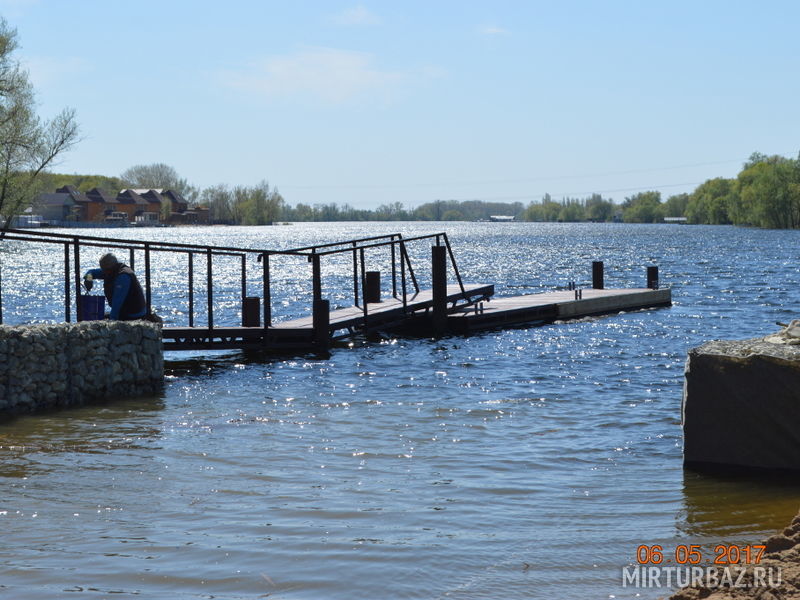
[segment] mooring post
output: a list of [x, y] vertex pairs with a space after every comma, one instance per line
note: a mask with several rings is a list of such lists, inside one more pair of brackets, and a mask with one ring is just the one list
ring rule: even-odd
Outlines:
[[242, 312], [242, 327], [261, 327], [260, 312], [260, 297], [246, 297], [243, 299]]
[[439, 336], [444, 333], [446, 329], [447, 317], [447, 282], [446, 278], [447, 258], [447, 251], [445, 246], [432, 246], [432, 317], [434, 333]]
[[366, 284], [364, 292], [364, 301], [370, 303], [377, 303], [381, 302], [381, 279], [379, 271], [367, 271], [365, 274], [365, 278]]
[[647, 266], [647, 289], [659, 289], [659, 271], [658, 266]]
[[330, 323], [330, 307], [329, 300], [325, 299], [315, 299], [313, 303], [313, 312], [312, 316], [314, 343], [318, 350], [325, 350], [329, 347], [330, 337], [329, 331]]
[[604, 289], [604, 265], [603, 261], [592, 261], [592, 284], [593, 289]]

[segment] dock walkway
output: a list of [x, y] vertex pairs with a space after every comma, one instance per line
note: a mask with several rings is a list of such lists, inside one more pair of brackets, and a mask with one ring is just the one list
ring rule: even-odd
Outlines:
[[[418, 335], [466, 334], [482, 330], [671, 305], [670, 289], [659, 289], [657, 266], [647, 266], [646, 288], [604, 289], [602, 261], [592, 262], [592, 289], [576, 289], [572, 281], [569, 290], [493, 299], [494, 284], [464, 284], [446, 232], [409, 237], [396, 233], [290, 249], [259, 249], [124, 239], [11, 229], [0, 232], [0, 241], [50, 245], [62, 256], [64, 322], [84, 320], [82, 250], [123, 252], [130, 267], [143, 266], [138, 272], [148, 310], [162, 306], [164, 302], [180, 305], [181, 321], [162, 328], [164, 350], [253, 349], [292, 353], [325, 350], [331, 341], [363, 331], [385, 330]], [[304, 317], [283, 321], [272, 318], [273, 290], [278, 257], [292, 257], [310, 265], [310, 304]], [[151, 261], [154, 254], [167, 254], [186, 265], [186, 288], [179, 298], [152, 298], [158, 291], [152, 284]], [[323, 259], [337, 255], [352, 263], [352, 306], [330, 307], [330, 278], [323, 278]], [[241, 304], [227, 305], [217, 305], [215, 297], [222, 289], [215, 266], [221, 260], [239, 262]], [[421, 289], [409, 252], [411, 244], [426, 244], [430, 251], [430, 289]], [[0, 326], [3, 322], [2, 264], [0, 264]], [[368, 270], [368, 265], [382, 264], [386, 273]], [[198, 296], [203, 295], [204, 314], [196, 310]], [[293, 278], [301, 279], [303, 270], [294, 265]], [[232, 322], [241, 322], [241, 326], [228, 326]], [[334, 295], [341, 297], [340, 287]]]
[[[242, 348], [280, 351], [301, 349], [313, 346], [314, 316], [309, 316], [275, 323], [268, 327], [217, 327], [213, 329], [193, 327], [163, 327], [164, 350], [216, 349]], [[332, 337], [344, 337], [357, 331], [398, 326], [408, 319], [430, 310], [434, 304], [432, 290], [425, 290], [407, 295], [405, 304], [400, 298], [391, 297], [381, 302], [366, 303], [366, 312], [362, 307], [354, 306], [332, 310], [329, 314], [328, 334]], [[459, 285], [447, 285], [447, 300], [450, 311], [460, 310], [477, 302], [487, 300], [494, 292], [494, 285], [465, 284], [463, 293]]]
[[479, 302], [473, 306], [461, 308], [447, 316], [448, 329], [454, 332], [464, 334], [487, 329], [541, 322], [550, 322], [561, 319], [572, 319], [638, 309], [671, 306], [671, 289], [661, 289], [632, 288], [633, 289], [587, 289], [579, 290], [581, 298], [576, 300], [576, 290], [570, 290], [506, 297], [496, 297], [487, 302]]

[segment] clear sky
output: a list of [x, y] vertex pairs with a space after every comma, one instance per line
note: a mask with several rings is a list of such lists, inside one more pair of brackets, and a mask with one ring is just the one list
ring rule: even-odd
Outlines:
[[596, 191], [619, 202], [636, 191], [659, 189], [665, 198], [716, 176], [733, 177], [752, 151], [795, 156], [800, 148], [800, 42], [797, 35], [800, 5], [796, 0], [542, 1], [374, 1], [118, 0], [0, 0], [0, 13], [18, 30], [23, 60], [36, 87], [42, 116], [51, 116], [67, 105], [76, 109], [84, 140], [56, 167], [58, 172], [115, 175], [136, 164], [165, 162], [200, 188], [218, 183], [252, 185], [265, 178], [292, 204], [338, 202], [366, 208], [397, 201], [411, 207], [436, 199], [539, 200], [543, 194], [584, 196]]

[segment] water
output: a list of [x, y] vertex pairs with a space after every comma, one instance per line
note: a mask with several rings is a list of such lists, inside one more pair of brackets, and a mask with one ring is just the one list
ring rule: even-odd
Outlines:
[[[519, 328], [462, 338], [358, 340], [324, 358], [254, 359], [239, 353], [170, 358], [166, 388], [161, 396], [16, 419], [0, 427], [0, 598], [280, 598], [290, 600], [356, 598], [659, 598], [667, 590], [621, 588], [623, 567], [635, 563], [637, 546], [660, 544], [670, 553], [678, 544], [702, 544], [708, 556], [716, 543], [754, 543], [787, 523], [800, 505], [800, 486], [791, 483], [720, 478], [682, 470], [680, 404], [686, 351], [708, 339], [762, 336], [798, 314], [800, 232], [678, 226], [469, 223], [446, 225], [466, 281], [496, 283], [497, 294], [517, 294], [590, 281], [590, 260], [605, 260], [607, 286], [643, 286], [646, 265], [659, 264], [662, 284], [673, 287], [673, 307], [534, 328]], [[410, 235], [439, 231], [443, 224], [302, 224], [287, 227], [142, 230], [124, 235], [254, 247], [285, 247], [397, 231]], [[59, 253], [11, 247], [2, 255], [5, 322], [63, 319]], [[169, 320], [186, 318], [185, 267], [167, 257], [154, 259], [159, 281], [153, 300]], [[310, 300], [310, 281], [296, 279], [309, 265], [289, 260], [275, 290], [278, 319], [300, 316]], [[347, 261], [324, 267], [326, 296], [347, 303]], [[236, 294], [217, 299], [229, 322], [236, 322]], [[231, 282], [239, 281], [236, 261], [224, 268]], [[252, 292], [258, 290], [258, 270], [251, 266]], [[81, 257], [86, 264], [97, 259], [91, 249]]]

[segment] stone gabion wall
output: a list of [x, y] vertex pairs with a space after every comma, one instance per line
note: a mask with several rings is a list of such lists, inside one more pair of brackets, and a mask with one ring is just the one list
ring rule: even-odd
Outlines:
[[159, 392], [163, 385], [163, 355], [160, 326], [149, 322], [90, 321], [75, 324], [0, 326], [0, 416], [55, 407], [63, 407], [116, 398], [148, 395]]

